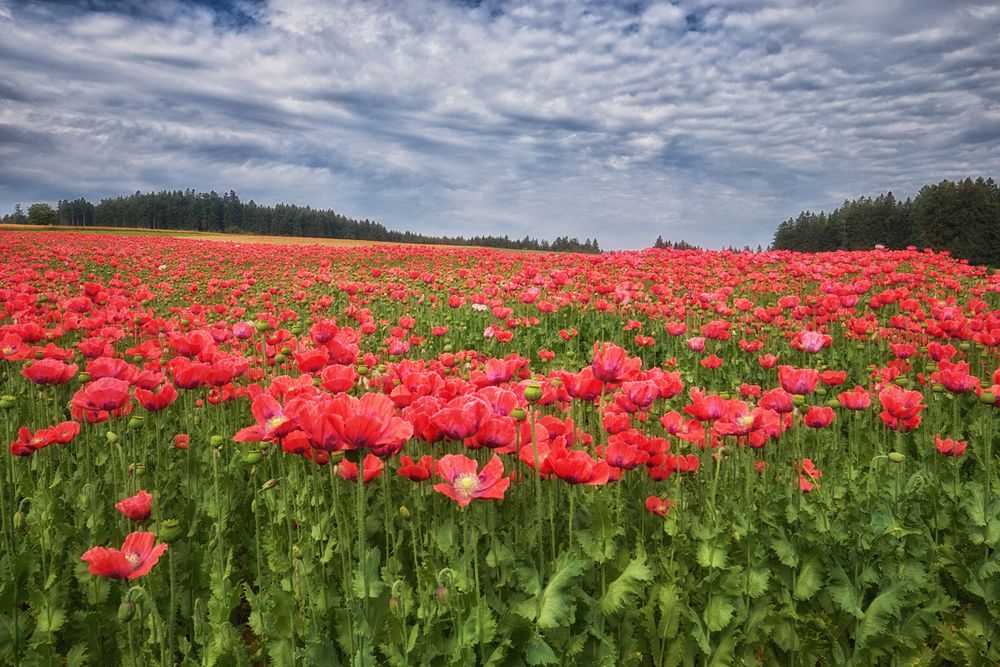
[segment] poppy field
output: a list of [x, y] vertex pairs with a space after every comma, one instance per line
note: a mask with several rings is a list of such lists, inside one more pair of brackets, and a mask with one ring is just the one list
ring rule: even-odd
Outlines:
[[0, 665], [988, 665], [1000, 663], [1000, 518], [997, 411], [1000, 402], [1000, 273], [921, 250], [798, 254], [652, 250], [586, 255], [396, 246], [337, 247], [256, 245], [141, 236], [5, 232], [0, 238], [0, 419], [9, 448], [0, 458]]

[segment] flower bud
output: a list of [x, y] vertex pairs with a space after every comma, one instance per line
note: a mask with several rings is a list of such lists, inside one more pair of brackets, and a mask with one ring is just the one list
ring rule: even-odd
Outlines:
[[16, 530], [20, 530], [23, 527], [26, 515], [23, 511], [19, 510], [14, 514], [13, 521], [14, 527]]
[[801, 395], [797, 394], [792, 396], [792, 401], [795, 406], [803, 406], [805, 403], [805, 397]]
[[279, 353], [280, 354], [275, 355], [274, 360], [275, 364], [282, 364], [286, 361], [287, 357], [283, 354]]
[[124, 623], [131, 621], [135, 614], [136, 610], [136, 605], [131, 599], [127, 598], [122, 601], [118, 609], [117, 616], [119, 622]]
[[400, 515], [404, 520], [409, 521], [412, 515], [408, 507], [404, 505], [399, 508]]
[[91, 379], [90, 373], [82, 372], [77, 375], [78, 382], [83, 383], [89, 382]]
[[997, 400], [995, 395], [991, 392], [984, 391], [980, 396], [979, 399], [982, 403], [993, 406], [997, 406]]
[[261, 490], [265, 491], [273, 489], [278, 486], [280, 480], [273, 478], [269, 479], [262, 485]]
[[210, 439], [210, 445], [215, 448], [221, 447], [225, 444], [225, 439], [219, 435], [213, 435]]
[[366, 365], [357, 365], [356, 370], [357, 374], [361, 376], [366, 376], [369, 372], [369, 367]]
[[106, 438], [109, 443], [114, 443], [118, 442], [119, 438], [118, 438], [117, 434], [112, 431], [108, 431], [106, 434]]
[[246, 454], [243, 459], [244, 463], [250, 465], [254, 465], [262, 461], [263, 457], [260, 452], [255, 451], [251, 451]]
[[393, 615], [398, 615], [400, 611], [400, 600], [394, 596], [389, 599], [388, 604], [390, 610]]
[[128, 471], [129, 476], [135, 475], [139, 476], [145, 473], [145, 464], [137, 462], [129, 466]]
[[279, 351], [281, 355], [285, 355], [286, 356], [290, 354], [292, 350], [289, 346], [285, 345], [285, 346], [281, 347]]
[[303, 553], [299, 545], [296, 544], [292, 546], [292, 552], [293, 558], [300, 560], [303, 558]]
[[131, 418], [128, 422], [128, 427], [131, 429], [135, 429], [141, 427], [144, 423], [144, 419], [140, 416], [136, 416]]
[[439, 585], [435, 591], [435, 595], [439, 603], [444, 606], [448, 604], [449, 591], [447, 587], [443, 585]]
[[894, 451], [888, 454], [887, 457], [889, 461], [896, 464], [903, 463], [906, 457], [903, 453]]
[[182, 537], [183, 531], [177, 519], [166, 519], [160, 521], [157, 532], [157, 536], [160, 541], [167, 543], [171, 543]]
[[16, 397], [9, 395], [5, 395], [0, 398], [0, 409], [10, 409], [14, 407], [16, 403]]
[[259, 332], [263, 332], [267, 331], [271, 328], [269, 324], [265, 321], [258, 321], [254, 323], [254, 328]]
[[187, 318], [181, 318], [180, 321], [180, 325], [184, 327], [186, 327], [190, 325], [190, 320]]

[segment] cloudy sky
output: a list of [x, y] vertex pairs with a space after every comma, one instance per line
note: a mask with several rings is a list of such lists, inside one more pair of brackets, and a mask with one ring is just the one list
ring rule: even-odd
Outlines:
[[50, 2], [0, 1], [0, 213], [34, 201], [100, 197], [157, 189], [235, 190], [244, 201], [299, 203], [378, 220], [389, 227], [430, 233], [597, 237], [604, 248], [645, 248], [659, 235], [708, 246], [768, 244], [776, 224], [804, 209], [831, 209], [846, 198], [892, 190], [905, 198], [925, 183], [980, 174], [1000, 177], [1000, 3], [950, 0], [678, 0], [674, 2], [555, 0], [161, 0]]

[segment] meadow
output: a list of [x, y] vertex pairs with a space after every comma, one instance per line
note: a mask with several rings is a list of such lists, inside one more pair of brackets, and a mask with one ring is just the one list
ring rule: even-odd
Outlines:
[[995, 419], [1000, 395], [1000, 273], [922, 249], [804, 254], [650, 250], [589, 255], [504, 252], [470, 248], [234, 244], [191, 238], [6, 230], [0, 238], [0, 420], [9, 450], [0, 456], [0, 663], [16, 665], [988, 665], [1000, 663], [1000, 510]]

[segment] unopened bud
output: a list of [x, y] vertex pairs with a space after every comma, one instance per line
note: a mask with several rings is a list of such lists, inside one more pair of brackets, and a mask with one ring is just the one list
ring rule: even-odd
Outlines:
[[251, 465], [254, 465], [262, 461], [262, 456], [260, 452], [255, 451], [251, 451], [246, 454], [243, 459], [244, 463]]
[[0, 398], [0, 409], [10, 409], [15, 407], [16, 401], [16, 397], [9, 395], [5, 395]]
[[369, 372], [369, 367], [366, 365], [357, 365], [356, 370], [357, 374], [361, 376], [366, 376]]
[[984, 391], [980, 396], [979, 399], [982, 403], [993, 406], [997, 406], [997, 400], [995, 395], [991, 392]]
[[218, 448], [224, 446], [225, 440], [222, 436], [218, 435], [213, 435], [210, 439], [210, 443], [212, 447]]
[[258, 321], [254, 323], [254, 328], [259, 332], [263, 332], [267, 331], [271, 328], [269, 324], [265, 321]]
[[128, 423], [128, 427], [131, 429], [135, 429], [143, 426], [144, 422], [143, 418], [141, 416], [131, 417]]
[[131, 621], [135, 614], [136, 610], [136, 604], [130, 599], [126, 598], [120, 605], [117, 612], [118, 622], [125, 623]]
[[906, 457], [902, 452], [891, 452], [887, 455], [887, 459], [891, 462], [896, 464], [903, 463]]
[[119, 439], [116, 433], [112, 431], [108, 431], [106, 434], [106, 438], [108, 442], [112, 443], [116, 443]]
[[394, 615], [398, 615], [400, 610], [400, 600], [394, 596], [389, 599], [388, 604], [390, 610]]
[[160, 541], [167, 543], [172, 543], [181, 537], [183, 532], [178, 519], [165, 519], [160, 522], [157, 532], [157, 536]]
[[89, 382], [91, 379], [90, 373], [82, 372], [77, 375], [78, 382], [83, 383]]
[[437, 587], [435, 594], [438, 601], [441, 605], [447, 605], [449, 595], [448, 588], [442, 585]]
[[23, 527], [26, 514], [22, 511], [18, 510], [14, 515], [13, 519], [14, 529], [19, 530]]
[[287, 346], [283, 346], [280, 350], [280, 354], [288, 356], [292, 351], [290, 347], [286, 345]]
[[261, 490], [265, 491], [273, 489], [278, 486], [280, 480], [273, 478], [269, 479], [262, 485]]
[[412, 515], [408, 507], [404, 506], [399, 507], [399, 512], [401, 516], [404, 520], [410, 520]]

